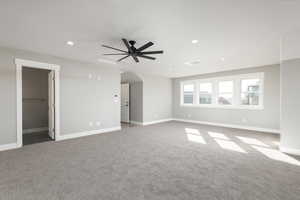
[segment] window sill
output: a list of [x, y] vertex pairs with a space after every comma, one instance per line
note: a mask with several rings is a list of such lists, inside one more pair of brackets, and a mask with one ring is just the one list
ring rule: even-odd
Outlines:
[[264, 107], [262, 106], [240, 106], [224, 105], [202, 105], [196, 104], [198, 105], [190, 104], [182, 104], [179, 106], [184, 107], [188, 107], [205, 108], [222, 109], [233, 109], [250, 110], [264, 110]]

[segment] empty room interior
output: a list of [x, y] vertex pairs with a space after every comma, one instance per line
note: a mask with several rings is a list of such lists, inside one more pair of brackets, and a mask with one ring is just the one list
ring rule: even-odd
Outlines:
[[100, 200], [193, 200], [197, 199], [220, 200], [300, 200], [300, 1], [294, 0], [167, 0], [163, 1], [129, 0], [125, 1], [115, 0], [52, 0], [47, 1], [29, 0], [25, 1], [3, 0], [0, 4], [0, 167], [0, 200]]

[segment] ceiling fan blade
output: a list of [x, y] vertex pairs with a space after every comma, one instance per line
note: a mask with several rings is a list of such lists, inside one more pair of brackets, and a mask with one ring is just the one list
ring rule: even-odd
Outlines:
[[104, 47], [115, 50], [120, 51], [126, 53], [128, 52], [126, 51], [112, 47], [105, 45], [101, 45]]
[[157, 58], [148, 56], [142, 55], [138, 55], [138, 57], [141, 57], [147, 59], [155, 60]]
[[163, 51], [148, 51], [146, 52], [141, 52], [139, 53], [143, 55], [148, 54], [163, 54]]
[[137, 49], [137, 51], [142, 51], [147, 48], [153, 45], [155, 43], [149, 42]]
[[128, 57], [130, 56], [128, 54], [127, 56], [120, 58], [122, 59], [117, 60], [117, 62], [119, 62], [127, 58]]
[[139, 62], [138, 58], [136, 57], [138, 56], [132, 55], [131, 55], [135, 61], [135, 62]]
[[123, 38], [122, 40], [125, 45], [129, 51], [130, 52], [132, 52], [132, 49], [131, 49], [129, 44], [127, 40]]
[[113, 53], [111, 54], [102, 54], [105, 55], [128, 55], [128, 53]]

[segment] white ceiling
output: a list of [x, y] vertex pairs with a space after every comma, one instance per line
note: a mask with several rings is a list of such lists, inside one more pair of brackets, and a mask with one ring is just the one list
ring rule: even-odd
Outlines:
[[[138, 46], [150, 41], [156, 44], [147, 50], [164, 50], [165, 54], [157, 56], [157, 61], [142, 60], [137, 64], [128, 59], [110, 67], [119, 67], [123, 70], [129, 70], [144, 73], [151, 73], [171, 77], [175, 77], [220, 71], [278, 63], [280, 59], [280, 39], [282, 35], [300, 26], [300, 1], [296, 0], [151, 0], [44, 0], [2, 0], [0, 4], [0, 45], [95, 63], [99, 63], [98, 59], [111, 59], [116, 60], [120, 57], [105, 57], [101, 54], [114, 52], [104, 48], [100, 44], [105, 44], [125, 49], [121, 41], [122, 37], [136, 40]], [[187, 61], [201, 60], [199, 64], [191, 66], [183, 64]], [[66, 45], [67, 40], [75, 41], [75, 45], [71, 47]], [[190, 43], [195, 39], [199, 40], [197, 44]]]

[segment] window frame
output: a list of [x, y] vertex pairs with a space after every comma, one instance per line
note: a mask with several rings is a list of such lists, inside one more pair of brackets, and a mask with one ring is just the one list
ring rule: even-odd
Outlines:
[[[259, 72], [257, 73], [242, 74], [231, 76], [217, 77], [205, 79], [190, 80], [182, 81], [180, 83], [180, 106], [187, 107], [195, 107], [214, 108], [235, 109], [264, 110], [264, 72]], [[259, 88], [260, 86], [259, 95], [259, 105], [242, 105], [241, 96], [243, 94], [241, 84], [244, 79], [260, 79]], [[219, 88], [219, 82], [223, 81], [233, 81], [233, 97], [232, 104], [228, 105], [218, 104]], [[200, 104], [199, 100], [200, 90], [200, 83], [212, 83], [212, 104]], [[193, 104], [186, 104], [183, 102], [184, 98], [183, 91], [183, 86], [187, 84], [192, 84], [190, 83], [194, 84]]]
[[[199, 104], [201, 106], [207, 106], [214, 105], [215, 103], [215, 97], [214, 99], [215, 95], [215, 88], [214, 90], [215, 85], [214, 82], [208, 79], [203, 79], [205, 80], [198, 80], [196, 84], [197, 85], [196, 87], [197, 91], [196, 92], [196, 96], [197, 104]], [[210, 83], [212, 86], [212, 90], [211, 94], [212, 102], [211, 104], [200, 104], [200, 84], [204, 84], [206, 83]]]
[[[220, 79], [217, 79], [216, 82], [216, 93], [215, 91], [216, 97], [215, 95], [216, 100], [216, 104], [217, 106], [226, 107], [230, 107], [234, 106], [236, 102], [235, 99], [236, 92], [235, 87], [236, 83], [234, 79], [232, 77], [228, 77], [224, 78], [224, 77]], [[219, 104], [219, 103], [218, 99], [220, 94], [219, 90], [219, 86], [220, 82], [229, 82], [227, 81], [232, 81], [233, 85], [232, 92], [232, 104], [227, 104], [229, 105], [223, 104]], [[222, 94], [224, 94], [223, 92]]]
[[[196, 99], [195, 91], [196, 91], [198, 87], [197, 86], [197, 81], [191, 80], [193, 81], [185, 81], [181, 83], [181, 91], [180, 89], [181, 95], [181, 105], [189, 106], [193, 106], [195, 103], [195, 97]], [[192, 104], [186, 103], [184, 103], [184, 85], [190, 85], [188, 84], [193, 84], [194, 86], [193, 101], [193, 103]]]

